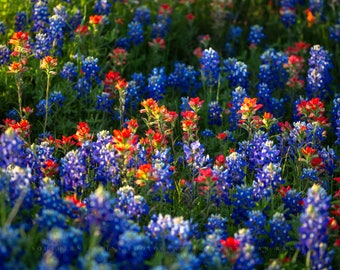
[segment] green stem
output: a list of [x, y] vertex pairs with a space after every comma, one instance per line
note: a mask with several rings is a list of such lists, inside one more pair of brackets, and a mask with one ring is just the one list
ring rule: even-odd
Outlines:
[[46, 95], [45, 112], [45, 117], [43, 131], [44, 137], [46, 137], [46, 129], [48, 117], [48, 113], [49, 109], [48, 111], [49, 106], [48, 101], [49, 92], [50, 84], [50, 74], [51, 73], [47, 72], [47, 78]]
[[19, 113], [20, 118], [22, 118], [22, 94], [21, 83], [21, 79], [20, 74], [19, 74], [15, 76], [16, 83], [18, 95], [18, 99]]

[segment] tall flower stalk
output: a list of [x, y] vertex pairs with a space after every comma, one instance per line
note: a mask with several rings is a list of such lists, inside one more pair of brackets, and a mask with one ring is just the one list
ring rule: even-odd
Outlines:
[[45, 118], [44, 122], [43, 131], [44, 136], [46, 136], [46, 129], [48, 117], [49, 107], [49, 102], [48, 98], [49, 96], [49, 92], [51, 81], [51, 75], [56, 75], [55, 68], [57, 65], [57, 59], [50, 56], [47, 56], [41, 60], [40, 63], [40, 68], [45, 71], [45, 72], [47, 76], [46, 95], [45, 110]]

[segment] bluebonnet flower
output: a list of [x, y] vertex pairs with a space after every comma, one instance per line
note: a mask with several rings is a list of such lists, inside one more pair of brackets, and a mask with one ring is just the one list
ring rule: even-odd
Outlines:
[[331, 72], [333, 65], [331, 61], [330, 54], [319, 45], [314, 45], [310, 50], [310, 56], [308, 62], [308, 69], [306, 89], [306, 94], [308, 98], [317, 97], [322, 99], [329, 95], [331, 90], [330, 89], [330, 84], [333, 78], [332, 77]]
[[215, 135], [211, 129], [206, 129], [200, 132], [200, 133], [203, 137], [207, 137], [207, 138], [211, 137], [215, 137]]
[[241, 119], [241, 115], [237, 113], [240, 109], [244, 99], [247, 95], [246, 89], [245, 89], [240, 86], [239, 86], [231, 93], [232, 97], [230, 112], [229, 118], [230, 128], [229, 126], [230, 131], [233, 131], [237, 129], [239, 120]]
[[197, 69], [196, 71], [193, 66], [188, 66], [183, 63], [179, 62], [175, 62], [173, 72], [170, 73], [167, 80], [168, 86], [174, 87], [175, 90], [179, 90], [183, 94], [187, 94], [191, 96], [194, 96], [201, 85], [200, 80], [200, 73]]
[[115, 48], [122, 48], [126, 50], [127, 52], [130, 49], [131, 45], [131, 41], [129, 37], [118, 37], [116, 41]]
[[267, 221], [267, 217], [259, 210], [250, 210], [252, 211], [248, 211], [248, 219], [245, 223], [246, 227], [249, 229], [251, 234], [253, 238], [254, 243], [256, 246], [258, 248], [263, 246], [265, 242], [264, 236], [266, 235], [266, 231], [265, 228]]
[[90, 81], [83, 77], [84, 78], [79, 78], [76, 83], [73, 87], [73, 89], [77, 91], [77, 97], [85, 98], [90, 92], [92, 84]]
[[148, 97], [151, 98], [155, 99], [157, 101], [161, 99], [163, 95], [166, 91], [167, 82], [167, 78], [164, 67], [160, 67], [158, 68], [153, 68], [152, 72], [149, 75], [148, 80], [148, 84], [146, 88], [146, 89], [148, 93]]
[[284, 53], [276, 50], [272, 48], [268, 48], [260, 57], [261, 61], [259, 76], [260, 83], [266, 83], [270, 89], [274, 90], [279, 89], [283, 89], [287, 81], [289, 75], [287, 71], [283, 66], [288, 63], [288, 56]]
[[291, 26], [296, 24], [296, 18], [297, 16], [295, 10], [296, 1], [294, 0], [281, 0], [280, 3], [281, 8], [280, 11], [280, 16], [281, 22], [286, 26], [284, 27], [288, 28]]
[[190, 252], [184, 251], [176, 255], [175, 261], [176, 260], [175, 262], [171, 264], [170, 268], [173, 269], [178, 269], [195, 270], [200, 268], [200, 261], [198, 257], [194, 254]]
[[112, 9], [112, 2], [107, 0], [96, 0], [95, 2], [94, 9], [94, 13], [100, 15], [109, 15], [111, 13]]
[[171, 19], [169, 16], [165, 16], [161, 14], [158, 14], [156, 20], [156, 22], [152, 24], [151, 37], [151, 38], [155, 38], [159, 37], [161, 38], [165, 38], [168, 32], [170, 31]]
[[115, 201], [115, 208], [119, 208], [122, 212], [126, 214], [128, 218], [135, 218], [138, 220], [144, 215], [148, 213], [148, 206], [144, 198], [144, 197], [135, 194], [135, 192], [133, 188], [129, 186], [123, 186], [117, 190], [117, 197]]
[[37, 33], [35, 37], [35, 41], [33, 45], [33, 53], [36, 58], [42, 59], [46, 56], [50, 55], [51, 46], [49, 36], [45, 33]]
[[308, 4], [309, 9], [314, 13], [312, 14], [322, 14], [323, 12], [324, 5], [324, 1], [322, 0], [309, 0], [309, 6]]
[[20, 120], [21, 119], [19, 114], [17, 110], [15, 109], [11, 109], [10, 112], [9, 110], [7, 114], [6, 112], [6, 117], [10, 119], [16, 120], [18, 123]]
[[205, 49], [202, 54], [202, 58], [200, 59], [200, 63], [202, 72], [205, 82], [209, 88], [210, 87], [217, 86], [219, 79], [220, 68], [219, 66], [220, 62], [220, 58], [217, 52], [211, 48], [207, 49]]
[[246, 221], [248, 218], [247, 213], [255, 207], [255, 205], [253, 195], [253, 191], [252, 187], [248, 187], [244, 185], [240, 186], [236, 186], [236, 191], [232, 195], [232, 199], [233, 211], [231, 216], [235, 223], [235, 224], [239, 224]]
[[66, 62], [63, 66], [63, 67], [59, 74], [61, 78], [65, 79], [71, 82], [73, 82], [77, 76], [78, 75], [77, 71], [77, 67], [75, 66], [73, 62]]
[[169, 215], [165, 215], [159, 214], [157, 215], [153, 215], [147, 227], [145, 227], [145, 234], [149, 237], [151, 241], [151, 245], [158, 251], [171, 252], [177, 252], [181, 250], [189, 249], [189, 251], [192, 247], [191, 239], [195, 236], [195, 228], [194, 224], [190, 221], [184, 220], [184, 217], [172, 217]]
[[183, 143], [184, 156], [185, 154], [184, 159], [186, 163], [193, 171], [193, 175], [197, 174], [199, 169], [209, 165], [210, 160], [209, 155], [204, 155], [205, 150], [203, 145], [197, 140], [197, 141], [190, 143], [190, 145], [184, 144]]
[[269, 221], [270, 229], [269, 233], [270, 243], [270, 247], [277, 247], [281, 249], [283, 249], [286, 247], [286, 243], [292, 240], [290, 236], [289, 233], [291, 230], [292, 226], [288, 223], [287, 222], [284, 216], [284, 214], [278, 212], [277, 211]]
[[57, 161], [57, 160], [54, 156], [55, 148], [47, 142], [46, 141], [44, 142], [39, 143], [41, 144], [36, 145], [35, 149], [35, 153], [38, 161], [41, 163], [46, 162], [44, 161], [50, 160]]
[[66, 190], [74, 191], [78, 188], [86, 187], [87, 183], [86, 184], [87, 172], [88, 168], [87, 167], [87, 155], [80, 149], [78, 150], [74, 150], [67, 152], [65, 156], [61, 158], [60, 171], [60, 177], [63, 184], [63, 188]]
[[100, 70], [100, 68], [98, 65], [98, 58], [95, 58], [91, 56], [89, 56], [84, 59], [82, 63], [82, 67], [81, 68], [85, 75], [86, 80], [89, 82], [96, 81], [94, 82], [100, 83], [99, 75], [98, 74]]
[[109, 258], [110, 260], [110, 255], [103, 247], [99, 246], [95, 246], [88, 249], [88, 250], [83, 256], [79, 257], [79, 261], [80, 269], [94, 269], [109, 270], [113, 269], [113, 265], [110, 263]]
[[244, 62], [239, 61], [235, 58], [229, 58], [223, 61], [223, 72], [227, 72], [226, 77], [229, 82], [229, 86], [233, 88], [240, 86], [245, 89], [247, 89], [249, 84], [248, 79], [249, 72], [247, 70], [247, 66]]
[[253, 237], [249, 229], [241, 229], [236, 233], [235, 234], [235, 239], [239, 241], [238, 251], [240, 253], [236, 261], [233, 269], [238, 270], [245, 269], [243, 270], [250, 269], [255, 269], [257, 265], [258, 265], [263, 262], [262, 261], [259, 256], [256, 250], [256, 248]]
[[17, 32], [21, 31], [25, 31], [27, 29], [27, 25], [28, 21], [27, 14], [25, 11], [20, 11], [16, 13], [15, 20], [15, 31]]
[[40, 1], [40, 0], [35, 3], [34, 3], [31, 20], [33, 21], [33, 25], [31, 31], [34, 32], [45, 31], [48, 25], [48, 21], [49, 13], [47, 3], [47, 1]]
[[260, 45], [260, 44], [265, 37], [264, 33], [263, 32], [263, 27], [259, 25], [254, 25], [250, 27], [250, 32], [247, 39], [250, 45], [251, 46], [255, 46]]
[[0, 171], [0, 190], [5, 196], [5, 200], [8, 205], [12, 207], [16, 204], [19, 199], [22, 200], [21, 208], [25, 209], [31, 209], [33, 206], [34, 191], [31, 187], [31, 182], [33, 182], [32, 171], [29, 167], [24, 168], [17, 166], [12, 166], [6, 170]]
[[268, 87], [267, 83], [259, 83], [257, 86], [258, 91], [256, 95], [258, 98], [258, 103], [263, 105], [263, 110], [266, 112], [274, 113], [277, 114], [277, 110], [275, 110], [274, 105], [274, 97], [273, 99], [272, 94], [273, 90]]
[[[49, 98], [48, 107], [48, 113], [51, 114], [53, 113], [53, 109], [52, 108], [53, 106], [62, 107], [65, 99], [61, 92], [52, 92]], [[46, 108], [46, 99], [41, 99], [37, 105], [36, 106], [37, 110], [36, 115], [39, 116], [45, 116]]]
[[71, 30], [75, 30], [79, 25], [81, 25], [83, 19], [83, 15], [79, 9], [76, 9], [75, 14], [73, 14], [73, 15], [70, 19], [68, 23], [68, 27], [72, 28], [71, 29]]
[[225, 238], [228, 236], [227, 229], [227, 219], [219, 214], [211, 214], [207, 221], [207, 222], [205, 225], [206, 230], [205, 233], [206, 235], [213, 234], [217, 234], [221, 236], [221, 238]]
[[302, 193], [295, 190], [295, 189], [292, 189], [288, 190], [282, 200], [283, 200], [284, 206], [284, 211], [285, 209], [284, 215], [286, 219], [291, 219], [291, 216], [296, 216], [300, 214], [301, 213], [303, 209], [302, 204], [303, 200]]
[[314, 168], [303, 168], [302, 175], [301, 173], [300, 179], [303, 180], [307, 180], [309, 179], [313, 181], [317, 182], [319, 181], [318, 170]]
[[244, 184], [243, 180], [245, 176], [245, 171], [246, 162], [242, 155], [237, 152], [233, 152], [225, 158], [225, 164], [226, 168], [219, 174], [219, 178], [217, 182], [218, 189], [220, 193], [220, 197], [223, 202], [228, 205], [230, 204], [229, 191], [232, 188]]
[[103, 92], [99, 95], [97, 95], [97, 104], [95, 108], [97, 110], [104, 111], [102, 112], [112, 114], [113, 112], [113, 107], [114, 101], [111, 97], [110, 99], [110, 93], [104, 92]]
[[205, 268], [211, 269], [218, 268], [227, 263], [227, 258], [223, 255], [222, 251], [222, 247], [221, 240], [223, 240], [222, 234], [218, 233], [212, 233], [208, 234], [204, 237], [202, 242], [203, 248], [202, 252], [199, 254], [199, 258], [202, 266]]
[[120, 235], [128, 230], [133, 231], [140, 232], [140, 227], [135, 223], [132, 220], [128, 219], [126, 215], [114, 206], [114, 200], [107, 191], [106, 192], [101, 184], [95, 192], [90, 195], [88, 200], [87, 207], [87, 214], [84, 218], [84, 223], [85, 229], [88, 233], [94, 230], [98, 231], [102, 235], [101, 243], [106, 245], [111, 248], [117, 248]]
[[54, 228], [48, 232], [46, 238], [42, 241], [44, 248], [44, 253], [43, 257], [38, 266], [41, 269], [49, 269], [51, 261], [55, 261], [55, 268], [64, 267], [69, 266], [80, 254], [82, 250], [83, 244], [83, 232], [73, 226], [68, 229]]
[[227, 40], [234, 43], [239, 43], [241, 35], [243, 31], [241, 27], [239, 26], [230, 25], [232, 26], [230, 27], [228, 35]]
[[257, 199], [267, 198], [273, 195], [275, 191], [280, 185], [284, 184], [284, 181], [281, 176], [281, 168], [279, 164], [275, 163], [270, 163], [263, 166], [262, 169], [258, 170], [256, 174], [255, 175], [255, 179], [253, 182], [253, 189], [254, 197]]
[[7, 28], [7, 27], [4, 21], [0, 21], [0, 34], [5, 35]]
[[19, 229], [16, 229], [10, 226], [6, 225], [7, 226], [0, 227], [0, 268], [3, 269], [19, 269], [20, 265], [18, 265], [21, 247], [20, 248], [22, 240], [21, 242], [22, 236], [21, 238]]
[[307, 198], [304, 199], [304, 210], [300, 217], [300, 224], [299, 233], [300, 237], [297, 246], [303, 254], [310, 257], [312, 265], [312, 268], [316, 269], [329, 268], [331, 265], [331, 252], [326, 251], [328, 236], [327, 230], [328, 216], [328, 212], [330, 205], [331, 196], [328, 196], [325, 190], [320, 185], [314, 184], [308, 191]]
[[128, 83], [128, 87], [126, 89], [126, 100], [125, 100], [127, 109], [129, 106], [133, 109], [137, 107], [137, 103], [139, 105], [143, 98], [145, 94], [144, 92], [145, 86], [145, 76], [141, 73], [134, 73], [131, 75], [131, 79]]
[[151, 246], [151, 242], [148, 236], [144, 234], [135, 231], [131, 231], [127, 230], [120, 235], [118, 243], [117, 255], [117, 259], [119, 263], [120, 267], [127, 269], [141, 269], [145, 268], [145, 260], [149, 259], [153, 252], [153, 247]]
[[65, 18], [59, 15], [54, 15], [49, 18], [49, 27], [48, 32], [51, 44], [53, 48], [56, 48], [56, 54], [61, 57], [61, 54], [64, 42], [64, 33], [66, 26]]
[[[68, 22], [70, 18], [69, 19], [69, 14], [67, 12], [66, 7], [61, 4], [56, 5], [53, 9], [53, 11], [54, 15], [58, 15], [59, 16], [63, 19], [64, 23]], [[63, 26], [66, 27], [66, 26], [67, 25]]]
[[75, 218], [80, 213], [78, 210], [77, 206], [70, 202], [65, 200], [61, 197], [61, 191], [60, 187], [51, 182], [46, 182], [48, 183], [43, 183], [37, 192], [35, 200], [36, 204], [40, 206], [44, 209], [48, 209], [57, 211], [61, 214], [65, 215], [67, 217]]
[[7, 169], [10, 165], [14, 166], [18, 166], [24, 168], [27, 164], [27, 154], [24, 141], [15, 131], [8, 130], [0, 135], [0, 169]]
[[52, 92], [49, 98], [49, 100], [53, 107], [53, 105], [56, 105], [58, 107], [62, 107], [63, 105], [64, 100], [65, 102], [65, 97], [63, 95], [60, 91], [54, 91], [56, 92]]
[[9, 63], [10, 59], [10, 52], [9, 48], [5, 45], [0, 45], [0, 66], [1, 66], [5, 64]]
[[332, 26], [329, 26], [329, 38], [335, 42], [335, 43], [339, 43], [340, 41], [340, 24], [336, 24]]
[[280, 163], [280, 151], [273, 141], [268, 139], [268, 134], [261, 131], [259, 131], [254, 134], [253, 140], [249, 141], [244, 141], [239, 143], [240, 147], [239, 151], [241, 155], [243, 155], [247, 162], [248, 166], [250, 170], [262, 170], [263, 166], [272, 163]]
[[339, 157], [337, 155], [334, 149], [329, 147], [323, 147], [322, 149], [318, 151], [318, 154], [321, 159], [322, 159], [323, 167], [323, 175], [327, 174], [331, 177], [334, 173], [337, 167], [337, 161]]
[[331, 119], [332, 127], [335, 132], [337, 137], [336, 144], [339, 144], [340, 142], [340, 94], [336, 94], [333, 100], [331, 115]]
[[45, 209], [45, 208], [41, 210], [41, 213], [37, 214], [37, 215], [34, 221], [37, 226], [38, 226], [40, 230], [50, 230], [55, 227], [63, 229], [66, 229], [68, 226], [66, 222], [66, 216], [62, 214], [58, 211], [54, 209]]
[[222, 112], [223, 112], [222, 108], [218, 103], [217, 101], [211, 101], [208, 105], [208, 124], [210, 125], [214, 125], [221, 126], [222, 124]]
[[151, 160], [154, 175], [156, 176], [157, 180], [152, 186], [153, 193], [154, 192], [160, 191], [162, 198], [166, 200], [167, 201], [169, 201], [168, 195], [169, 191], [174, 189], [175, 188], [172, 177], [173, 171], [171, 168], [171, 165], [173, 161], [173, 158], [170, 151], [170, 148], [168, 148], [162, 151], [157, 150], [155, 154], [152, 157], [152, 162]]
[[[45, 116], [46, 108], [46, 99], [41, 99], [37, 105], [36, 106], [37, 111], [36, 112], [36, 116]], [[48, 114], [51, 114], [52, 112], [51, 104], [48, 104]]]
[[138, 45], [144, 42], [144, 31], [142, 27], [142, 24], [137, 21], [133, 21], [128, 24], [128, 37], [133, 44]]
[[105, 185], [109, 182], [117, 186], [120, 182], [120, 178], [119, 173], [120, 172], [118, 160], [118, 155], [113, 146], [110, 142], [112, 140], [112, 136], [109, 135], [108, 132], [103, 131], [97, 135], [98, 140], [92, 143], [92, 157], [91, 159], [92, 165], [95, 169], [94, 179]]
[[133, 21], [137, 21], [142, 24], [145, 25], [149, 25], [150, 23], [151, 12], [149, 8], [145, 6], [141, 6], [137, 7], [134, 13]]

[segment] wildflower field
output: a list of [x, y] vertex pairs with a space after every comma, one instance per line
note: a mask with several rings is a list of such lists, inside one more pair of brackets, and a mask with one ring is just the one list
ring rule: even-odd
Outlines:
[[97, 0], [0, 0], [0, 269], [171, 269], [340, 269], [340, 0], [181, 0], [177, 1]]

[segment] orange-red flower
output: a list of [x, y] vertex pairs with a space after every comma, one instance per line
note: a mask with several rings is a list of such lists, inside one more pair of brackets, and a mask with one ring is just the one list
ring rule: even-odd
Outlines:
[[93, 25], [97, 25], [102, 23], [103, 19], [103, 16], [101, 15], [92, 15], [94, 16], [90, 16], [89, 19], [89, 23]]
[[46, 160], [48, 161], [43, 162], [41, 170], [44, 173], [45, 177], [51, 177], [57, 174], [58, 174], [58, 164], [52, 160], [50, 159]]
[[234, 237], [229, 237], [224, 240], [222, 239], [221, 238], [220, 242], [223, 247], [234, 252], [237, 251], [240, 243], [240, 241], [235, 239]]
[[26, 69], [22, 64], [21, 62], [15, 62], [11, 63], [8, 67], [9, 71], [8, 69], [7, 73], [14, 73], [14, 74], [22, 72], [26, 70]]

